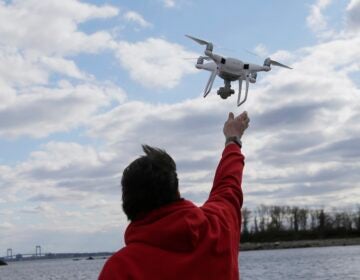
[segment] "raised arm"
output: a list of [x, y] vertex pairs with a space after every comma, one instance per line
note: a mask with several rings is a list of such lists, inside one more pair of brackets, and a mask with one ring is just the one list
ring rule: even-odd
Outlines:
[[211, 212], [226, 220], [231, 219], [240, 227], [240, 207], [241, 209], [243, 199], [241, 187], [242, 177], [244, 165], [244, 157], [241, 152], [241, 138], [249, 123], [249, 119], [246, 112], [245, 112], [235, 118], [234, 117], [233, 113], [230, 113], [227, 121], [225, 122], [223, 131], [226, 139], [225, 148], [223, 152], [222, 157], [216, 171], [213, 186], [208, 199], [202, 207], [206, 211]]

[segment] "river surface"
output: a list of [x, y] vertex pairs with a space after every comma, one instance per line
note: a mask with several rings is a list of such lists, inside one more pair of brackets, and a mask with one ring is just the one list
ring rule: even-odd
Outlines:
[[[241, 277], [242, 280], [272, 280], [289, 279], [293, 280], [302, 279], [310, 279], [323, 280], [327, 279], [356, 280], [360, 280], [360, 246], [347, 246], [345, 247], [334, 247], [312, 248], [274, 250], [252, 251], [241, 252], [239, 260]], [[104, 259], [74, 261], [71, 259], [62, 259], [58, 260], [46, 260], [32, 261], [12, 262], [7, 266], [0, 266], [0, 280], [49, 280], [47, 279], [56, 280], [60, 279], [69, 280], [87, 279], [85, 280], [97, 279], [99, 273], [105, 261]]]

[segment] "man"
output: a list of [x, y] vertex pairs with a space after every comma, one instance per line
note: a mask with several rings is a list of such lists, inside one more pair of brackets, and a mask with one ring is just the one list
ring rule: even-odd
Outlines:
[[244, 112], [235, 118], [233, 113], [229, 113], [228, 119], [225, 123], [223, 130], [226, 140], [222, 158], [217, 168], [212, 189], [208, 199], [202, 207], [197, 207], [191, 202], [181, 198], [178, 189], [178, 182], [175, 161], [164, 151], [147, 146], [142, 146], [146, 155], [135, 160], [124, 170], [122, 179], [123, 203], [123, 210], [131, 222], [125, 232], [125, 242], [126, 246], [113, 255], [105, 264], [99, 278], [100, 280], [125, 279], [170, 279], [180, 279], [184, 280], [195, 279], [239, 279], [238, 259], [241, 223], [241, 210], [243, 198], [241, 186], [244, 163], [244, 157], [241, 152], [241, 138], [249, 123], [248, 113]]

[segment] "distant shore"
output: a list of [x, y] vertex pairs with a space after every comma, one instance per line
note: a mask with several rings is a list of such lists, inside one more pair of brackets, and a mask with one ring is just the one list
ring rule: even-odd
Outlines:
[[[306, 240], [288, 241], [266, 242], [248, 242], [240, 244], [240, 251], [262, 250], [283, 249], [301, 248], [318, 247], [345, 246], [360, 245], [360, 237], [355, 238], [339, 239]], [[39, 257], [27, 257], [19, 259], [14, 258], [5, 260], [8, 262], [20, 261], [35, 260], [72, 258], [75, 261], [82, 259], [88, 259], [88, 260], [104, 258], [104, 259], [114, 254], [110, 252], [100, 252], [95, 253], [65, 253], [51, 254]], [[5, 261], [4, 259], [1, 260]]]
[[360, 236], [359, 238], [339, 239], [334, 239], [312, 240], [308, 240], [286, 241], [271, 242], [255, 243], [251, 243], [249, 242], [240, 244], [240, 251], [260, 250], [281, 249], [299, 248], [318, 247], [339, 246], [343, 246], [360, 245]]
[[2, 258], [2, 260], [7, 262], [28, 261], [46, 260], [51, 259], [73, 259], [74, 261], [83, 260], [108, 259], [107, 258], [113, 254], [113, 252], [96, 252], [90, 253], [92, 252], [88, 253], [48, 253], [44, 255], [38, 256], [35, 255], [31, 256], [22, 257], [20, 254], [10, 259], [8, 258]]

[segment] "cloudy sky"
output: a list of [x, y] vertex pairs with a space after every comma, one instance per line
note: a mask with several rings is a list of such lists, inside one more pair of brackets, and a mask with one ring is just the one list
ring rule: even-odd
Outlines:
[[[39, 243], [45, 252], [94, 251], [114, 251], [123, 244], [123, 233], [127, 223], [121, 209], [120, 180], [123, 168], [132, 160], [142, 153], [140, 144], [145, 143], [166, 149], [177, 161], [182, 195], [200, 205], [206, 199], [223, 146], [222, 127], [229, 111], [237, 113], [247, 110], [251, 119], [251, 126], [243, 139], [243, 151], [247, 158], [244, 181], [245, 206], [252, 208], [260, 204], [283, 204], [313, 207], [354, 207], [360, 200], [360, 0], [253, 1], [157, 0], [141, 1], [57, 0], [0, 0], [0, 256], [5, 254], [8, 247], [15, 253], [32, 253]], [[241, 108], [237, 108], [235, 95], [224, 102], [215, 94], [222, 81], [217, 78], [212, 91], [205, 100], [202, 95], [209, 73], [196, 70], [193, 61], [184, 59], [202, 54], [203, 48], [186, 38], [183, 34], [190, 34], [215, 42], [215, 52], [247, 61], [261, 64], [267, 56], [292, 66], [294, 70], [278, 69], [258, 75], [258, 84], [251, 85], [248, 102]], [[250, 55], [246, 48], [259, 56]]]

